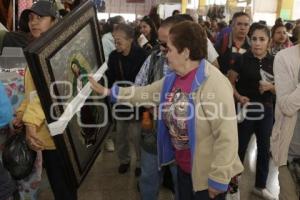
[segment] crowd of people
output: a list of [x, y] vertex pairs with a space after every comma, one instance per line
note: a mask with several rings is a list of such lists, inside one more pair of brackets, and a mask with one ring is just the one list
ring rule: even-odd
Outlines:
[[[176, 200], [204, 200], [214, 199], [221, 200], [240, 199], [239, 183], [243, 176], [243, 163], [250, 139], [255, 133], [257, 146], [256, 178], [252, 193], [266, 200], [274, 200], [279, 198], [269, 192], [266, 184], [269, 172], [269, 162], [272, 158], [279, 169], [280, 200], [299, 200], [299, 174], [291, 166], [300, 166], [300, 101], [299, 96], [300, 64], [300, 19], [293, 23], [284, 23], [281, 19], [277, 19], [273, 27], [269, 27], [262, 21], [254, 23], [246, 12], [235, 12], [229, 25], [216, 19], [195, 22], [192, 17], [175, 10], [173, 15], [161, 21], [154, 11], [137, 22], [129, 25], [122, 16], [111, 17], [102, 25], [102, 45], [108, 69], [106, 73], [108, 84], [103, 86], [90, 77], [88, 78], [94, 91], [110, 97], [116, 132], [107, 136], [105, 146], [108, 151], [117, 151], [119, 162], [118, 173], [123, 174], [135, 163], [135, 175], [138, 179], [139, 192], [142, 200], [157, 200], [162, 180], [167, 180]], [[30, 95], [35, 89], [34, 78], [27, 67], [25, 75], [25, 98], [12, 120], [10, 104], [0, 82], [0, 142], [3, 143], [7, 136], [10, 123], [16, 128], [25, 127], [27, 143], [31, 149], [40, 153], [55, 199], [60, 200], [77, 200], [77, 190], [69, 185], [60, 156], [49, 132], [39, 97]], [[6, 33], [0, 38], [1, 46], [24, 46], [39, 37], [57, 22], [57, 16], [54, 8], [49, 1], [39, 1], [22, 13], [22, 34]], [[0, 196], [7, 200], [13, 199], [16, 188], [0, 161]], [[132, 162], [129, 146], [134, 147], [136, 161]]]
[[[237, 152], [239, 159], [243, 162], [252, 134], [256, 136], [258, 156], [257, 155], [256, 180], [253, 193], [265, 199], [278, 199], [266, 187], [269, 170], [269, 164], [271, 147], [283, 139], [275, 138], [272, 132], [274, 123], [277, 86], [278, 75], [273, 71], [274, 57], [280, 51], [293, 46], [297, 47], [300, 23], [290, 24], [278, 19], [273, 27], [267, 27], [264, 21], [252, 23], [250, 16], [242, 11], [233, 15], [230, 25], [215, 19], [199, 23], [202, 29], [197, 34], [201, 35], [205, 34], [209, 40], [201, 47], [202, 42], [196, 42], [198, 38], [193, 38], [193, 34], [188, 32], [188, 28], [195, 24], [184, 25], [183, 22], [194, 21], [189, 15], [178, 14], [163, 20], [157, 30], [157, 41], [158, 45], [153, 47], [151, 40], [155, 34], [150, 34], [154, 28], [148, 21], [148, 31], [145, 31], [145, 19], [149, 20], [149, 17], [144, 17], [138, 27], [132, 26], [138, 31], [136, 39], [138, 45], [142, 34], [147, 38], [149, 44], [140, 44], [143, 49], [147, 46], [148, 57], [145, 61], [135, 79], [134, 96], [125, 100], [121, 99], [131, 94], [124, 88], [116, 83], [105, 88], [94, 83], [94, 89], [100, 93], [109, 93], [116, 104], [127, 100], [134, 105], [151, 102], [160, 108], [155, 114], [156, 109], [147, 107], [145, 112], [149, 112], [153, 119], [154, 125], [150, 133], [143, 128], [143, 118], [140, 123], [141, 157], [141, 175], [139, 182], [142, 199], [157, 199], [160, 184], [166, 166], [171, 169], [174, 184], [175, 198], [180, 199], [204, 199], [201, 193], [206, 190], [199, 190], [192, 178], [197, 172], [192, 171], [195, 169], [194, 153], [197, 143], [191, 142], [201, 136], [200, 132], [195, 134], [193, 128], [197, 127], [197, 121], [191, 125], [188, 121], [179, 121], [182, 116], [177, 114], [176, 106], [182, 106], [181, 115], [190, 116], [187, 108], [182, 105], [189, 104], [189, 97], [183, 95], [190, 94], [193, 90], [193, 77], [197, 77], [198, 84], [201, 85], [198, 74], [201, 68], [201, 64], [195, 64], [197, 70], [193, 72], [193, 68], [181, 61], [180, 56], [186, 48], [190, 54], [197, 49], [188, 42], [196, 43], [200, 54], [201, 50], [206, 49], [206, 55], [201, 58], [205, 59], [222, 73], [230, 82], [233, 89], [232, 94], [236, 112], [239, 117], [236, 122], [237, 128]], [[239, 184], [242, 174], [237, 168], [235, 173], [225, 185], [223, 190], [212, 184], [213, 180], [205, 177], [207, 193], [213, 197], [220, 193], [217, 198], [224, 199], [226, 194], [226, 199], [239, 199]], [[180, 34], [180, 28], [176, 29], [176, 25], [182, 25], [186, 33], [171, 41], [170, 37], [172, 26], [176, 31], [173, 35]], [[166, 92], [161, 94], [160, 98], [168, 97], [159, 101], [146, 98], [140, 99], [144, 91], [150, 98], [153, 93]], [[172, 146], [170, 156], [164, 159], [167, 144]], [[279, 167], [287, 166], [288, 160], [281, 164], [275, 161]], [[230, 93], [226, 88], [225, 83], [220, 83], [226, 93]], [[281, 189], [280, 198], [284, 199], [285, 190]], [[294, 150], [299, 148], [299, 139], [295, 143]], [[293, 158], [299, 157], [299, 152], [294, 152]], [[176, 55], [172, 55], [172, 45], [175, 49]], [[175, 79], [169, 79], [173, 71]], [[170, 114], [165, 114], [165, 110], [170, 110]], [[212, 133], [216, 131], [211, 124]], [[296, 200], [297, 191], [293, 190]], [[276, 116], [275, 124], [280, 120]], [[204, 127], [199, 127], [199, 131], [203, 131]], [[213, 193], [211, 189], [216, 189], [217, 193]], [[173, 104], [165, 107], [164, 103]], [[286, 200], [292, 198], [285, 195]], [[230, 155], [236, 155], [233, 150]], [[180, 83], [179, 78], [185, 80]], [[195, 100], [194, 105], [200, 103]], [[287, 155], [288, 144], [285, 149]], [[276, 149], [273, 154], [281, 150]], [[210, 150], [211, 155], [216, 152]], [[119, 92], [122, 98], [117, 97]], [[232, 140], [231, 147], [235, 146]], [[226, 102], [224, 95], [222, 101]], [[225, 146], [221, 150], [226, 151]], [[200, 57], [195, 60], [201, 61]], [[197, 153], [202, 152], [199, 148]], [[201, 166], [205, 168], [204, 162]], [[210, 46], [211, 42], [215, 46]], [[190, 72], [192, 74], [189, 81]]]

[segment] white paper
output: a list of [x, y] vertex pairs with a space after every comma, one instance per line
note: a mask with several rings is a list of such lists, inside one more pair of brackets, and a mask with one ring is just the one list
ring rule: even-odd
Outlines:
[[262, 80], [267, 82], [270, 83], [274, 84], [274, 76], [271, 74], [267, 72], [262, 69], [260, 69], [260, 73]]
[[138, 44], [139, 42], [140, 47], [143, 47], [146, 43], [147, 45], [148, 41], [144, 34], [141, 34], [138, 39]]
[[[66, 128], [69, 122], [77, 112], [79, 112], [84, 103], [89, 96], [92, 91], [92, 90], [90, 86], [90, 82], [88, 82], [78, 94], [74, 98], [67, 106], [61, 117], [55, 122], [48, 124], [49, 129], [52, 136], [59, 135], [57, 134], [62, 134]], [[103, 76], [108, 67], [106, 63], [106, 61], [97, 71], [93, 76], [93, 78], [97, 81], [99, 81]]]
[[0, 31], [8, 31], [6, 27], [0, 22]]

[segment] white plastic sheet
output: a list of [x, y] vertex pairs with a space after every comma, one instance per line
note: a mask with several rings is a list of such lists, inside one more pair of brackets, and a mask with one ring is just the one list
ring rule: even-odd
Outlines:
[[[79, 112], [84, 103], [91, 93], [92, 91], [89, 81], [83, 88], [69, 104], [68, 104], [60, 118], [56, 121], [52, 123], [48, 124], [49, 129], [52, 136], [59, 135], [57, 134], [62, 134], [66, 128], [69, 122], [77, 112]], [[93, 78], [97, 81], [99, 81], [103, 76], [108, 67], [106, 63], [104, 63], [97, 71], [93, 76]]]

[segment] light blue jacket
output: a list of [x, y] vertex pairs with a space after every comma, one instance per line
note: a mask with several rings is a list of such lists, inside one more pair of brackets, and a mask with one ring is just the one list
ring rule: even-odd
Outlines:
[[1, 128], [8, 124], [12, 119], [12, 113], [13, 115], [11, 103], [7, 95], [3, 84], [0, 81], [0, 128]]

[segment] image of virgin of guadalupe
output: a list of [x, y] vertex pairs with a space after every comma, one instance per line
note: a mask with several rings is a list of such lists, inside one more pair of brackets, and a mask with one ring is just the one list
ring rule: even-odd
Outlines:
[[72, 96], [75, 97], [80, 91], [88, 81], [88, 73], [86, 69], [82, 66], [80, 65], [79, 61], [75, 58], [74, 58], [71, 63], [71, 69], [73, 73], [74, 77], [73, 76], [72, 87]]
[[[89, 98], [88, 97], [80, 111], [76, 113], [76, 114], [80, 123], [81, 129], [80, 133], [84, 140], [84, 142], [86, 146], [86, 148], [92, 147], [95, 143], [97, 138], [98, 130], [97, 126], [98, 117], [99, 119], [97, 109], [93, 108], [92, 104], [93, 100]], [[75, 58], [71, 61], [71, 71], [73, 72], [72, 89], [72, 96], [75, 97], [85, 85], [88, 81], [88, 73], [85, 67], [81, 65], [79, 61]]]

